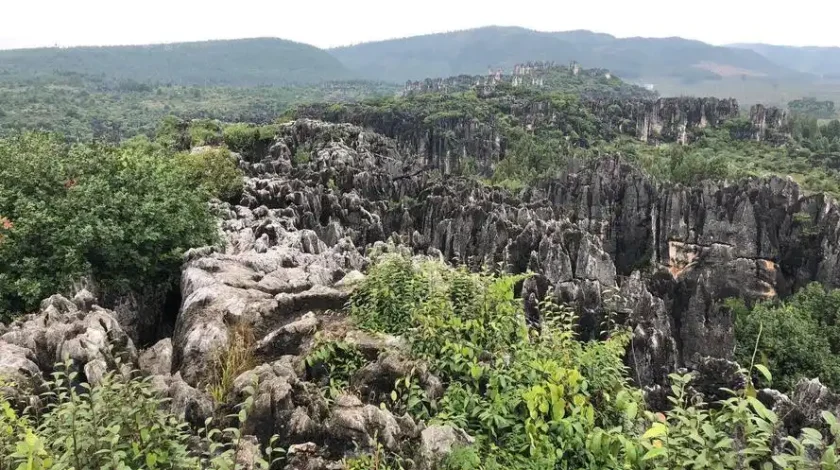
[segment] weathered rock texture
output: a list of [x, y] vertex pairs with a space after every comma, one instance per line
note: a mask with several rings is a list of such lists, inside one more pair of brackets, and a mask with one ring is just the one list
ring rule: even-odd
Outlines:
[[[734, 341], [730, 314], [720, 306], [724, 298], [740, 297], [751, 301], [785, 295], [812, 280], [840, 287], [840, 214], [835, 202], [822, 196], [803, 196], [794, 182], [776, 177], [687, 187], [657, 184], [619, 159], [607, 158], [572, 167], [565, 175], [514, 194], [428, 170], [425, 156], [405, 157], [396, 142], [353, 125], [301, 120], [284, 125], [266, 156], [243, 158], [240, 163], [248, 178], [239, 204], [218, 204], [224, 243], [187, 252], [182, 277], [182, 303], [174, 335], [139, 354], [111, 312], [99, 308], [85, 292], [72, 301], [56, 295], [44, 302], [41, 312], [0, 330], [0, 373], [34, 391], [55, 362], [72, 357], [88, 379], [96, 381], [117, 356], [153, 377], [152, 384], [171, 398], [171, 410], [199, 426], [217, 407], [204, 390], [213, 377], [214, 360], [237, 331], [250, 331], [260, 365], [235, 379], [230, 402], [241, 400], [254, 385], [254, 407], [244, 432], [263, 440], [276, 433], [294, 451], [288, 468], [330, 468], [351, 452], [373, 448], [375, 435], [387, 450], [413, 454], [428, 466], [454, 446], [472, 441], [458, 429], [430, 428], [377, 407], [396, 379], [415, 372], [428, 396], [440, 396], [443, 386], [431, 371], [401, 355], [405, 341], [352, 331], [331, 313], [342, 309], [366, 267], [368, 251], [391, 241], [408, 252], [426, 254], [473, 268], [535, 273], [520, 289], [529, 323], [540, 325], [539, 299], [549, 295], [578, 309], [584, 339], [597, 338], [606, 309], [616, 309], [634, 331], [626, 357], [634, 380], [649, 391], [652, 402], [667, 388], [667, 374], [683, 367], [699, 375], [695, 391], [711, 397], [745, 379], [731, 361]], [[358, 395], [345, 395], [330, 403], [321, 393], [316, 372], [302, 362], [319, 330], [357, 345], [372, 362], [349, 378]], [[811, 401], [837, 408], [838, 399], [816, 383], [809, 383], [790, 398], [766, 393], [764, 399], [777, 409], [799, 409], [785, 425], [792, 429], [812, 422]], [[619, 301], [604, 294], [617, 290]], [[308, 153], [309, 160], [291, 157]]]
[[[566, 135], [575, 126], [570, 120], [570, 108], [546, 98], [508, 96], [484, 85], [482, 79], [479, 88], [479, 100], [483, 102], [483, 109], [473, 112], [440, 112], [430, 115], [427, 106], [409, 102], [402, 106], [381, 108], [364, 103], [336, 106], [317, 104], [298, 107], [298, 117], [316, 119], [337, 123], [352, 123], [394, 139], [399, 150], [405, 155], [418, 155], [425, 166], [438, 168], [447, 174], [460, 174], [468, 161], [475, 162], [478, 172], [490, 175], [495, 164], [505, 157], [508, 151], [507, 119], [501, 120], [500, 115], [514, 118], [513, 124], [529, 131], [537, 129], [562, 131]], [[733, 99], [701, 98], [620, 99], [591, 97], [582, 101], [583, 108], [595, 117], [586, 117], [597, 127], [597, 135], [607, 139], [626, 134], [651, 143], [669, 142], [689, 143], [706, 128], [720, 128], [724, 122], [739, 117], [739, 104]], [[787, 118], [782, 110], [758, 106], [752, 109], [752, 117], [744, 130], [734, 134], [737, 138], [783, 142], [787, 136]], [[467, 79], [460, 77], [449, 81], [429, 83], [428, 87], [446, 89], [451, 85], [462, 83]], [[590, 145], [584, 135], [569, 144], [583, 147]], [[444, 94], [444, 102], [458, 99]]]
[[[623, 309], [637, 331], [629, 357], [640, 385], [661, 384], [675, 367], [696, 366], [706, 357], [730, 359], [734, 346], [731, 318], [720, 302], [732, 296], [754, 301], [786, 294], [814, 279], [832, 287], [840, 284], [840, 215], [834, 203], [821, 196], [803, 196], [794, 182], [780, 178], [746, 180], [734, 183], [705, 183], [695, 187], [656, 185], [642, 173], [618, 159], [607, 158], [573, 167], [562, 177], [534, 186], [517, 195], [462, 179], [436, 177], [423, 156], [404, 158], [397, 143], [357, 127], [300, 120], [285, 126], [267, 156], [241, 162], [249, 177], [241, 204], [223, 208], [227, 246], [214, 252], [192, 252], [184, 269], [183, 306], [176, 331], [172, 367], [194, 386], [203, 380], [209, 352], [225, 343], [229, 326], [245, 321], [259, 332], [262, 352], [274, 358], [303, 351], [307, 331], [316, 328], [317, 319], [301, 320], [303, 313], [340, 309], [348, 296], [335, 286], [347, 273], [365, 268], [364, 247], [391, 240], [412, 248], [415, 252], [440, 254], [445, 260], [475, 268], [501, 266], [511, 272], [534, 271], [540, 275], [523, 287], [523, 298], [537, 299], [549, 293], [578, 306], [585, 338], [596, 336], [603, 318], [605, 289], [620, 289]], [[728, 102], [696, 101], [685, 109], [676, 101], [670, 109], [700, 124], [736, 105]], [[294, 164], [291, 156], [302, 151], [311, 154], [310, 162]], [[532, 307], [529, 316], [539, 315]]]
[[81, 291], [72, 301], [58, 294], [43, 301], [39, 312], [18, 319], [0, 334], [0, 376], [15, 383], [17, 391], [21, 394], [36, 391], [57, 365], [71, 361], [80, 374], [80, 379], [96, 384], [107, 370], [115, 367], [118, 362], [128, 368], [137, 363], [137, 352], [131, 340], [118, 323], [115, 314], [96, 305], [87, 291]]

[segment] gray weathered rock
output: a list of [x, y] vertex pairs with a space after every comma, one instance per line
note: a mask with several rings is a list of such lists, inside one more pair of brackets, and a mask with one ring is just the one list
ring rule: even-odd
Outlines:
[[258, 342], [255, 349], [260, 356], [277, 357], [284, 355], [294, 355], [299, 354], [304, 342], [312, 337], [320, 325], [320, 319], [312, 312], [310, 312], [299, 319], [271, 332]]
[[433, 425], [425, 428], [421, 433], [420, 447], [417, 454], [418, 468], [422, 470], [434, 470], [454, 449], [474, 444], [475, 440], [461, 429], [448, 426]]
[[359, 392], [360, 396], [369, 403], [383, 403], [394, 388], [394, 383], [399, 379], [409, 377], [417, 379], [420, 385], [424, 390], [428, 398], [433, 400], [441, 397], [444, 391], [443, 384], [434, 374], [430, 373], [426, 365], [409, 359], [399, 353], [386, 353], [380, 356], [378, 360], [363, 367], [354, 373], [351, 379], [351, 387]]
[[172, 353], [172, 342], [170, 338], [165, 338], [157, 343], [153, 346], [141, 352], [139, 356], [139, 367], [141, 371], [149, 375], [168, 375], [171, 373]]
[[104, 370], [104, 365], [111, 366], [118, 357], [121, 362], [129, 367], [137, 362], [137, 352], [132, 341], [119, 325], [112, 311], [106, 310], [94, 305], [88, 305], [89, 311], [85, 312], [77, 308], [76, 304], [61, 296], [54, 295], [42, 303], [40, 312], [25, 316], [12, 323], [0, 339], [0, 343], [12, 344], [30, 351], [29, 357], [41, 371], [52, 371], [55, 365], [70, 360], [83, 373], [89, 363], [96, 363], [87, 368], [98, 378]]
[[403, 443], [417, 437], [418, 431], [417, 427], [409, 416], [395, 417], [388, 411], [372, 405], [365, 405], [356, 397], [345, 393], [337, 399], [327, 423], [327, 431], [333, 438], [338, 439], [352, 446], [356, 445], [363, 449], [374, 449], [376, 444], [374, 437], [389, 451], [398, 451]]

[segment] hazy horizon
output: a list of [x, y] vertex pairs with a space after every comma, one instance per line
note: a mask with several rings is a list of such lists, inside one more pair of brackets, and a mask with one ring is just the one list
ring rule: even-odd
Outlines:
[[396, 9], [392, 0], [359, 0], [353, 3], [328, 0], [289, 3], [264, 0], [241, 0], [233, 4], [212, 0], [198, 2], [193, 0], [179, 1], [148, 0], [139, 8], [130, 8], [104, 0], [31, 0], [7, 6], [0, 22], [0, 49], [150, 44], [263, 37], [276, 37], [328, 48], [367, 42], [493, 26], [515, 26], [542, 31], [590, 30], [620, 37], [681, 37], [719, 45], [738, 43], [761, 43], [774, 45], [840, 47], [840, 35], [836, 34], [834, 19], [840, 11], [840, 7], [817, 0], [800, 0], [796, 9], [785, 11], [767, 8], [766, 2], [709, 0], [690, 14], [691, 23], [686, 22], [686, 12], [674, 10], [673, 3], [662, 0], [640, 2], [597, 1], [563, 5], [534, 0], [520, 0], [514, 8], [497, 0], [455, 2], [439, 0], [427, 0], [422, 4], [405, 2]]

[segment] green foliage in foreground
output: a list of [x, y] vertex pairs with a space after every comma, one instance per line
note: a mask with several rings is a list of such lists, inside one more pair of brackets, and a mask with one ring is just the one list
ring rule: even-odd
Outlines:
[[[72, 371], [72, 364], [62, 364], [41, 398], [46, 407], [44, 412], [28, 409], [20, 415], [5, 397], [0, 394], [0, 469], [36, 470], [91, 469], [111, 469], [130, 470], [203, 469], [226, 470], [237, 468], [235, 456], [242, 445], [241, 432], [237, 426], [223, 430], [211, 429], [212, 420], [208, 421], [196, 440], [190, 440], [190, 431], [180, 418], [165, 411], [164, 400], [159, 398], [149, 380], [133, 374], [109, 373], [97, 384], [78, 383], [77, 373]], [[282, 457], [282, 450], [268, 446], [255, 456], [254, 468], [267, 469]], [[243, 423], [253, 406], [253, 399], [248, 397], [231, 419]], [[238, 462], [240, 469], [244, 462]]]
[[93, 282], [106, 302], [129, 293], [139, 294], [149, 302], [158, 302], [178, 279], [181, 256], [186, 249], [213, 243], [216, 236], [215, 223], [206, 201], [212, 197], [231, 196], [242, 182], [239, 173], [230, 158], [220, 153], [175, 156], [148, 141], [134, 141], [121, 147], [101, 145], [68, 145], [58, 138], [42, 134], [25, 134], [0, 141], [0, 213], [6, 221], [0, 235], [0, 313], [18, 313], [34, 309], [41, 300], [82, 280]]
[[776, 386], [784, 390], [791, 390], [800, 379], [817, 377], [826, 385], [835, 389], [840, 388], [840, 290], [827, 290], [815, 282], [783, 302], [768, 302], [759, 304], [750, 311], [741, 301], [730, 302], [736, 321], [735, 331], [737, 340], [736, 357], [741, 363], [748, 363], [753, 352], [754, 346], [758, 340], [758, 350], [766, 357], [766, 363], [776, 375]]
[[[788, 452], [773, 454], [779, 418], [756, 400], [753, 388], [732, 392], [732, 397], [717, 404], [704, 403], [689, 392], [690, 376], [672, 375], [672, 410], [664, 414], [645, 411], [641, 391], [631, 385], [622, 358], [631, 333], [623, 328], [613, 328], [605, 341], [581, 343], [575, 333], [577, 321], [570, 310], [551, 304], [544, 305], [545, 320], [540, 334], [526, 329], [520, 302], [514, 298], [513, 287], [523, 276], [479, 274], [448, 268], [438, 263], [415, 261], [397, 256], [387, 256], [372, 269], [367, 279], [351, 297], [351, 312], [361, 327], [378, 332], [401, 333], [409, 340], [412, 357], [425, 361], [447, 386], [443, 398], [434, 402], [418, 387], [411, 387], [412, 377], [397, 382], [391, 396], [383, 399], [383, 406], [436, 422], [459, 426], [477, 438], [476, 446], [459, 450], [450, 457], [447, 469], [655, 469], [840, 468], [837, 446], [840, 430], [833, 415], [823, 415], [831, 434], [824, 437], [815, 430], [806, 430], [801, 440], [790, 438]], [[769, 379], [769, 372], [762, 366], [755, 368]]]

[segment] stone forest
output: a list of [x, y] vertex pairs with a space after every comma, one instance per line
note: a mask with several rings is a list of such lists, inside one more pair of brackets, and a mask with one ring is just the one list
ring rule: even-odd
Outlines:
[[[665, 97], [603, 69], [558, 62], [523, 62], [509, 69], [393, 84], [350, 80], [265, 90], [98, 82], [86, 76], [59, 75], [70, 91], [54, 95], [39, 79], [0, 75], [0, 169], [0, 469], [258, 469], [315, 470], [552, 469], [836, 469], [840, 467], [840, 153], [840, 120], [811, 117], [779, 105], [741, 104], [734, 98]], [[24, 92], [47, 105], [34, 124], [26, 122]], [[167, 116], [156, 116], [143, 103], [152, 96], [171, 104]]]

